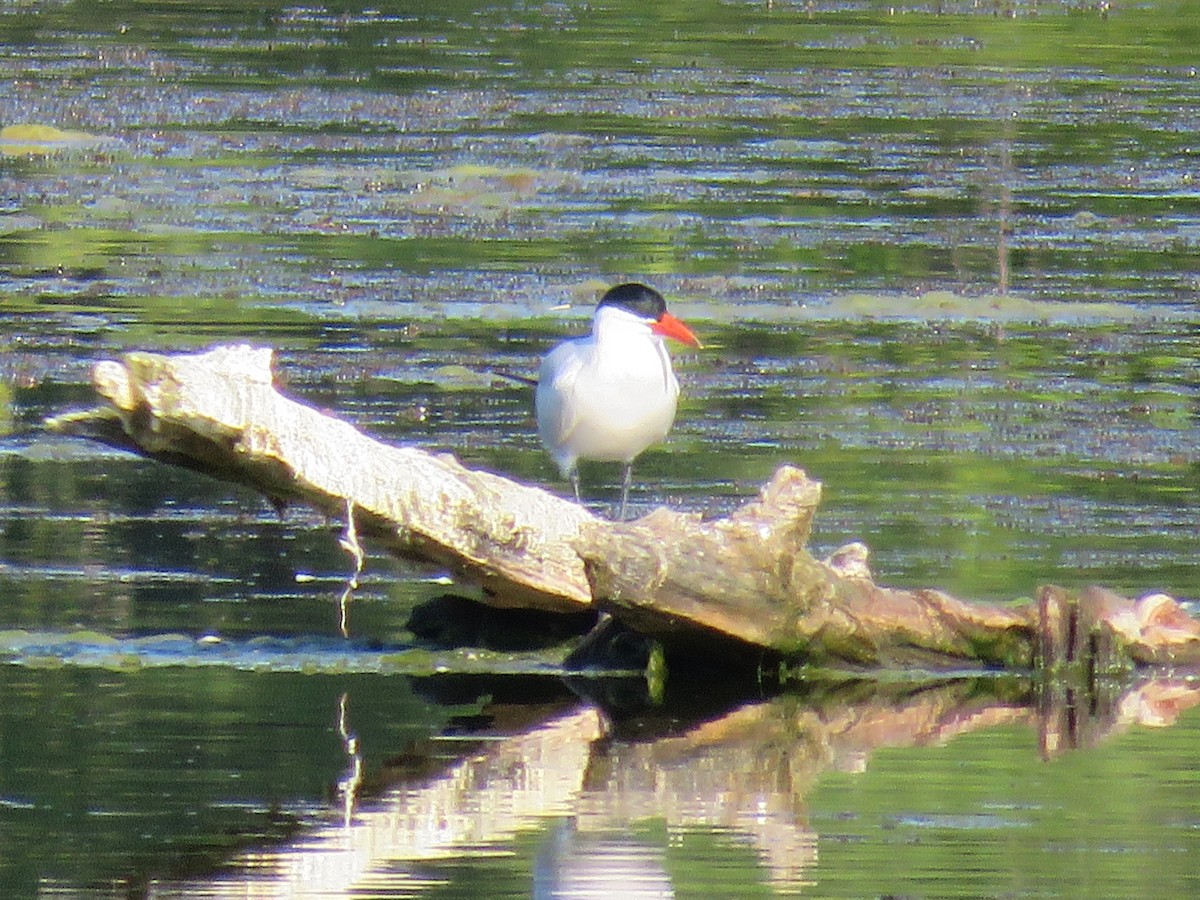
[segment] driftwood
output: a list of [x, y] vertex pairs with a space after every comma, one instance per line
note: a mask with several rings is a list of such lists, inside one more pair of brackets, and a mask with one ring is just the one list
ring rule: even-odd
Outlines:
[[757, 499], [715, 522], [661, 508], [633, 523], [606, 522], [566, 498], [412, 447], [389, 446], [275, 389], [268, 349], [237, 346], [191, 355], [132, 354], [94, 366], [93, 381], [106, 406], [58, 417], [49, 426], [250, 486], [278, 503], [302, 501], [346, 520], [349, 548], [366, 536], [397, 554], [432, 561], [479, 588], [487, 604], [559, 612], [599, 609], [676, 652], [719, 646], [732, 657], [799, 662], [839, 668], [921, 667], [941, 670], [985, 666], [1104, 674], [1136, 664], [1172, 665], [1200, 663], [1200, 625], [1167, 596], [1157, 594], [1135, 603], [1097, 589], [1075, 595], [1044, 587], [1033, 605], [1009, 606], [965, 603], [936, 590], [896, 590], [876, 585], [866, 565], [866, 548], [855, 543], [820, 561], [805, 548], [821, 487], [793, 466], [782, 466]]
[[949, 660], [1027, 668], [1032, 665], [1036, 622], [1027, 609], [963, 603], [937, 590], [903, 591], [876, 586], [865, 567], [865, 547], [851, 544], [827, 561], [817, 561], [805, 547], [821, 487], [795, 468], [783, 467], [755, 500], [722, 519], [706, 523], [696, 516], [659, 509], [635, 523], [590, 523], [584, 527], [584, 559], [593, 593], [615, 615], [637, 630], [671, 642], [685, 621], [705, 627], [681, 632], [703, 644], [713, 632], [816, 664], [852, 663], [873, 667], [945, 666]]
[[271, 350], [233, 345], [194, 355], [126, 354], [120, 362], [100, 362], [93, 369], [93, 385], [109, 405], [95, 412], [59, 417], [51, 426], [251, 487], [280, 504], [299, 500], [345, 520], [353, 510], [351, 535], [371, 536], [393, 553], [435, 562], [478, 584], [490, 604], [575, 612], [590, 605], [591, 597], [581, 562], [570, 547], [582, 524], [593, 518], [583, 507], [490, 473], [465, 468], [448, 455], [435, 455], [416, 448], [389, 446], [366, 436], [347, 423], [280, 394], [273, 385]]

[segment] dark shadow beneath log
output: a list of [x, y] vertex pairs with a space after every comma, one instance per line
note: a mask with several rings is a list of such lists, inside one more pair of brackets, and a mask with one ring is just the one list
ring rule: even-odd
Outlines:
[[581, 637], [596, 625], [597, 613], [591, 610], [575, 613], [548, 613], [540, 610], [495, 608], [474, 599], [452, 594], [445, 594], [426, 601], [413, 609], [406, 626], [418, 638], [440, 648], [476, 647], [499, 652], [523, 652], [552, 648]]

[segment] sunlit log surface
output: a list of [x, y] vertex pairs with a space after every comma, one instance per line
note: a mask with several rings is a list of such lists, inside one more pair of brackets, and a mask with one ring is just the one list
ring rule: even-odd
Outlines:
[[595, 598], [606, 609], [637, 630], [666, 639], [694, 637], [699, 643], [716, 635], [732, 636], [752, 645], [771, 648], [818, 663], [850, 662], [870, 667], [945, 666], [952, 660], [1026, 668], [1033, 664], [1031, 640], [1037, 624], [1029, 609], [964, 603], [936, 590], [892, 590], [875, 584], [865, 566], [865, 548], [852, 544], [827, 561], [816, 560], [806, 549], [812, 518], [820, 497], [820, 485], [795, 468], [783, 466], [757, 499], [716, 522], [661, 507], [635, 523], [586, 523], [580, 548]]
[[440, 884], [423, 878], [420, 863], [510, 852], [514, 837], [527, 830], [544, 832], [535, 859], [533, 896], [657, 898], [674, 895], [663, 845], [632, 837], [646, 822], [665, 826], [669, 835], [701, 831], [726, 834], [756, 851], [742, 874], [747, 885], [765, 883], [781, 894], [801, 893], [812, 888], [820, 840], [807, 815], [808, 796], [826, 772], [863, 773], [875, 751], [883, 748], [940, 745], [964, 734], [1022, 723], [1040, 734], [1037, 744], [1050, 755], [1097, 743], [1132, 726], [1168, 726], [1184, 710], [1200, 704], [1200, 687], [1181, 680], [1150, 680], [1093, 704], [1036, 694], [1032, 685], [970, 679], [939, 685], [855, 685], [818, 697], [783, 696], [767, 702], [754, 701], [683, 728], [672, 715], [640, 722], [630, 738], [588, 705], [557, 711], [548, 720], [515, 734], [465, 742], [469, 749], [440, 775], [387, 789], [381, 796], [330, 811], [331, 823], [303, 832], [287, 844], [245, 852], [201, 884], [156, 883], [150, 895], [256, 898], [342, 897], [398, 893], [413, 897]]
[[93, 385], [109, 405], [91, 417], [60, 419], [57, 425], [157, 459], [250, 486], [278, 502], [301, 500], [343, 520], [353, 507], [357, 529], [396, 553], [437, 562], [480, 586], [490, 603], [573, 612], [587, 607], [591, 599], [580, 560], [570, 546], [582, 523], [593, 518], [585, 508], [544, 491], [483, 471], [468, 469], [449, 456], [378, 442], [345, 422], [277, 392], [273, 382], [271, 350], [231, 345], [200, 354], [163, 355], [137, 352], [94, 366]]
[[595, 606], [677, 651], [706, 652], [716, 638], [732, 660], [740, 648], [757, 648], [791, 660], [834, 667], [951, 669], [974, 665], [1066, 671], [1074, 664], [1093, 674], [1131, 664], [1175, 665], [1200, 662], [1200, 625], [1165, 594], [1136, 603], [1093, 589], [1075, 597], [1047, 588], [1035, 604], [1017, 607], [966, 603], [935, 590], [896, 590], [876, 585], [866, 565], [866, 547], [851, 544], [823, 562], [812, 557], [805, 546], [821, 487], [793, 466], [782, 466], [757, 499], [717, 521], [661, 508], [631, 524], [602, 521], [574, 502], [494, 474], [464, 467], [449, 456], [384, 444], [274, 389], [270, 349], [237, 346], [178, 356], [135, 352], [95, 366], [92, 380], [107, 405], [97, 410], [58, 417], [49, 425], [253, 487], [277, 502], [301, 500], [352, 523], [350, 546], [360, 532], [394, 552], [436, 562], [481, 589], [481, 599], [490, 604], [566, 612]]

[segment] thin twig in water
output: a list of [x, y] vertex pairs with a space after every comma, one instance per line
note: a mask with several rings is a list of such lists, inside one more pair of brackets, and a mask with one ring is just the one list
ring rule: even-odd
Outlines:
[[339, 545], [351, 555], [354, 561], [354, 569], [349, 578], [339, 600], [339, 628], [342, 637], [348, 637], [348, 605], [352, 595], [359, 585], [358, 577], [362, 571], [365, 559], [365, 554], [358, 539], [354, 513], [354, 500], [346, 499], [346, 527], [339, 539]]
[[339, 633], [344, 638], [349, 638], [348, 619], [348, 614], [349, 602], [352, 596], [354, 589], [354, 584], [347, 584], [340, 596], [338, 601], [339, 619]]
[[339, 540], [339, 545], [353, 557], [355, 565], [354, 569], [349, 578], [349, 586], [354, 590], [359, 586], [358, 577], [362, 571], [365, 559], [365, 554], [359, 542], [354, 516], [354, 503], [353, 499], [346, 499], [346, 527]]

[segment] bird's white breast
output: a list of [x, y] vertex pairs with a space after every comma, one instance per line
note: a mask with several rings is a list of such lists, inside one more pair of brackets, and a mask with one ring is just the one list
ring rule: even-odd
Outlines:
[[629, 462], [648, 447], [665, 439], [675, 417], [679, 388], [664, 342], [643, 326], [637, 328], [598, 329], [592, 336], [560, 344], [543, 361], [537, 394], [538, 423], [542, 441], [561, 468], [568, 470], [577, 459]]

